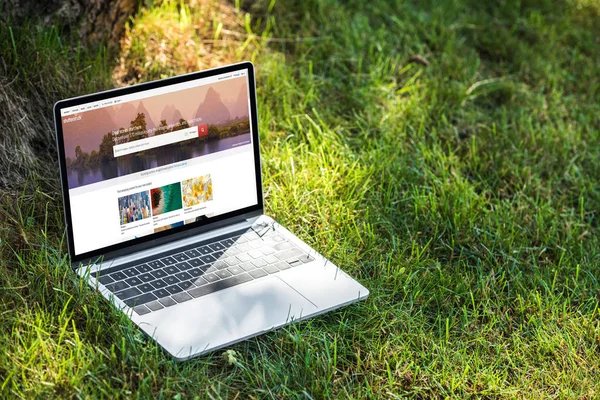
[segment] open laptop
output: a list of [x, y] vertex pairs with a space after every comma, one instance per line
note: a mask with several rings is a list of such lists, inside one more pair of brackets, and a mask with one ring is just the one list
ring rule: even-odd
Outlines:
[[260, 334], [288, 323], [317, 315], [367, 297], [368, 290], [264, 213], [254, 69], [251, 63], [245, 62], [224, 67], [60, 101], [55, 104], [54, 112], [69, 253], [73, 268], [108, 300], [175, 359], [184, 360]]

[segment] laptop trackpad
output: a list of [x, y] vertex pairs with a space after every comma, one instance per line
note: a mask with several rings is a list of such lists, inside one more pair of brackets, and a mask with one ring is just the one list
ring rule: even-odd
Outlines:
[[140, 327], [158, 341], [160, 345], [177, 358], [184, 358], [207, 349], [225, 345], [231, 342], [244, 339], [285, 324], [317, 311], [317, 307], [277, 277], [271, 276], [253, 282], [231, 288], [146, 315], [141, 320]]

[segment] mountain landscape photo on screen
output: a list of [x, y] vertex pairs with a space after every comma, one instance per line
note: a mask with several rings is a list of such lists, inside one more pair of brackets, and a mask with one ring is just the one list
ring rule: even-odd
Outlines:
[[[67, 120], [63, 120], [63, 132], [68, 174], [68, 185], [71, 189], [209, 154], [251, 143], [248, 92], [246, 76], [164, 94], [75, 114]], [[206, 126], [207, 134], [183, 141], [135, 153], [114, 157], [113, 146], [155, 136], [167, 134], [183, 129], [202, 125]]]

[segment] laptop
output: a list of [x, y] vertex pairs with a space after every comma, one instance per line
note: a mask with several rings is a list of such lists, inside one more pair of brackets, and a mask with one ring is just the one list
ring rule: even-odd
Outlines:
[[218, 68], [60, 101], [55, 104], [54, 112], [69, 256], [74, 270], [176, 360], [185, 360], [366, 298], [368, 290], [264, 212], [254, 66], [250, 61]]

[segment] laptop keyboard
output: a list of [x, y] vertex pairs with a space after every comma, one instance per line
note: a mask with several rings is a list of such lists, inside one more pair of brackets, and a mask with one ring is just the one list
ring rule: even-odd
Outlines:
[[250, 230], [210, 242], [184, 250], [176, 249], [171, 252], [158, 255], [137, 265], [103, 271], [96, 276], [100, 283], [140, 315], [165, 308], [247, 282], [254, 280], [313, 261], [314, 258], [287, 240], [273, 229], [260, 236], [255, 232]]

